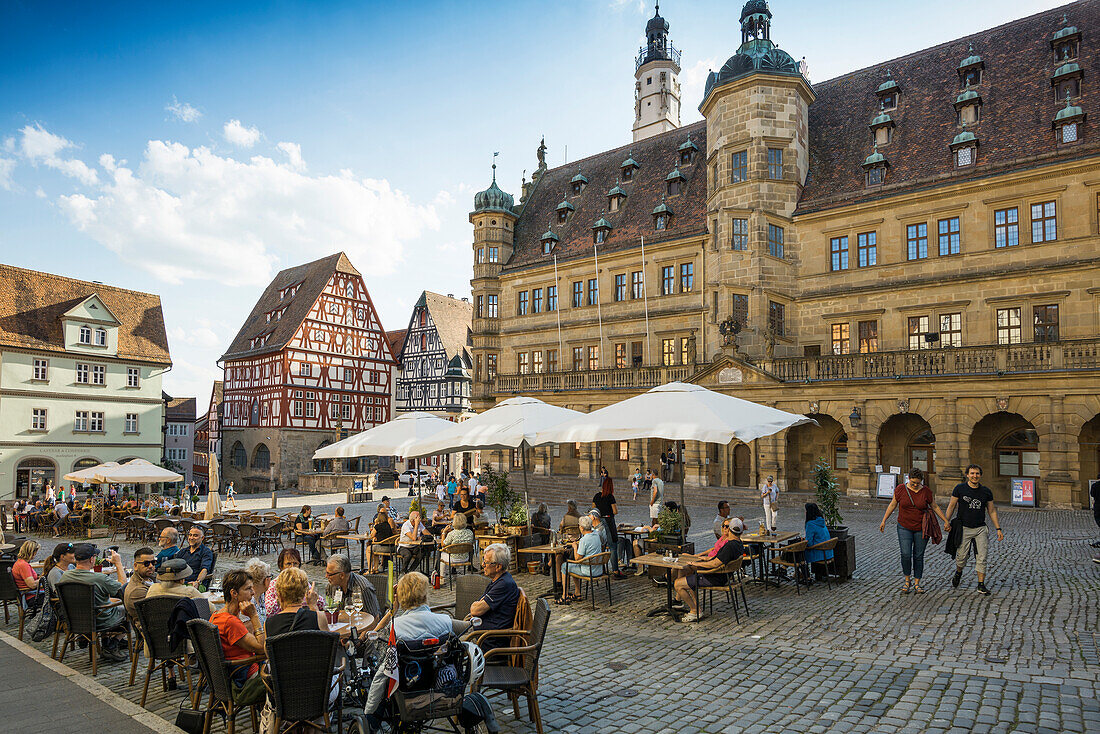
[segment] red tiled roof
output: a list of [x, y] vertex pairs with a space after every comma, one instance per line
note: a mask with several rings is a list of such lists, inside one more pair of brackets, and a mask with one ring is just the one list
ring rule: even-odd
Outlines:
[[401, 362], [400, 357], [405, 339], [408, 329], [400, 329], [385, 332], [385, 337], [396, 363], [400, 365]]
[[[810, 168], [798, 209], [799, 213], [847, 204], [905, 190], [955, 182], [1033, 166], [1045, 161], [1095, 155], [1100, 146], [1100, 136], [1092, 138], [1093, 117], [1086, 120], [1081, 143], [1058, 147], [1051, 123], [1062, 104], [1056, 104], [1050, 75], [1058, 65], [1049, 41], [1062, 26], [1062, 14], [1083, 33], [1077, 63], [1086, 71], [1077, 103], [1088, 113], [1098, 112], [1100, 88], [1095, 77], [1100, 41], [1100, 0], [1090, 0], [1043, 12], [813, 85], [817, 99], [809, 108]], [[979, 124], [967, 126], [980, 139], [976, 166], [956, 169], [948, 146], [961, 128], [956, 124], [955, 97], [962, 91], [957, 68], [969, 54], [969, 43], [985, 64], [979, 91], [982, 101]], [[890, 164], [885, 187], [869, 189], [864, 186], [864, 172], [860, 165], [872, 150], [872, 134], [867, 124], [880, 110], [875, 91], [886, 79], [886, 68], [900, 87], [900, 105], [889, 113], [896, 125], [892, 142], [879, 148]]]
[[[603, 216], [612, 226], [607, 238], [599, 247], [600, 253], [637, 247], [643, 235], [647, 243], [679, 238], [705, 230], [706, 168], [706, 122], [700, 121], [673, 131], [547, 170], [537, 181], [522, 208], [515, 228], [514, 251], [504, 270], [514, 269], [551, 260], [551, 256], [542, 254], [541, 237], [549, 228], [560, 238], [553, 251], [560, 261], [576, 257], [591, 257], [593, 250], [593, 224]], [[699, 148], [693, 164], [678, 167], [684, 177], [682, 194], [666, 197], [666, 178], [679, 164], [679, 146], [690, 137]], [[662, 197], [675, 214], [667, 231], [655, 231], [652, 210], [662, 203]], [[628, 194], [617, 212], [609, 212], [607, 194], [617, 183]], [[621, 165], [630, 156], [640, 165], [630, 181], [621, 181]], [[575, 208], [565, 224], [558, 224], [557, 205], [567, 199]], [[578, 172], [589, 180], [581, 195], [573, 196], [571, 182]]]

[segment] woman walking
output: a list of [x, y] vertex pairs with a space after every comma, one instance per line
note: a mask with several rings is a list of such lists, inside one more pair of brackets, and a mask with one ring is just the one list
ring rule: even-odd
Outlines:
[[613, 482], [605, 466], [601, 470], [600, 491], [593, 496], [593, 508], [598, 510], [607, 530], [611, 556], [611, 563], [614, 578], [622, 579], [627, 577], [620, 571], [617, 544], [618, 539], [615, 518], [617, 511], [616, 501], [613, 492]]
[[905, 580], [900, 593], [905, 594], [912, 590], [918, 594], [922, 594], [926, 591], [921, 585], [924, 567], [924, 558], [927, 540], [923, 533], [924, 513], [932, 511], [946, 524], [948, 520], [935, 501], [930, 489], [924, 482], [923, 472], [915, 467], [910, 470], [908, 481], [895, 489], [894, 496], [887, 508], [880, 527], [880, 532], [884, 532], [887, 520], [896, 508], [898, 509], [897, 532], [899, 543], [902, 570]]

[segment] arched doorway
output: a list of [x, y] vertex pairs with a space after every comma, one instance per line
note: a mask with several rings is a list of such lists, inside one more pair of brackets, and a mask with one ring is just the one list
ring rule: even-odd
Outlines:
[[[975, 424], [970, 437], [970, 462], [979, 465], [983, 470], [983, 483], [992, 490], [996, 501], [1011, 502], [1010, 478], [1015, 477], [1039, 478], [1040, 453], [1038, 432], [1028, 420], [1016, 413], [999, 412], [987, 415]], [[1042, 486], [1036, 486], [1037, 499], [1042, 490]]]
[[239, 469], [243, 469], [247, 467], [247, 454], [242, 443], [238, 441], [233, 444], [231, 451], [231, 460], [232, 466]]
[[807, 424], [794, 427], [787, 431], [786, 442], [786, 458], [785, 469], [786, 491], [811, 491], [812, 468], [820, 458], [824, 458], [833, 468], [842, 484], [842, 491], [847, 479], [847, 435], [843, 427], [836, 419], [824, 414], [814, 414], [807, 416], [816, 420], [818, 425]]
[[1079, 435], [1079, 461], [1080, 493], [1078, 500], [1084, 508], [1088, 508], [1091, 501], [1088, 493], [1089, 479], [1100, 479], [1100, 413], [1084, 424]]
[[894, 414], [881, 425], [878, 437], [878, 462], [886, 471], [892, 466], [901, 467], [903, 473], [907, 473], [912, 468], [919, 468], [926, 476], [926, 482], [935, 492], [935, 436], [929, 423], [917, 413]]
[[732, 455], [733, 461], [733, 484], [738, 487], [752, 487], [751, 468], [751, 451], [748, 445], [744, 443], [738, 443], [734, 446]]
[[28, 458], [19, 462], [16, 468], [16, 474], [15, 497], [25, 499], [35, 495], [44, 496], [47, 483], [52, 483], [56, 488], [57, 474], [57, 468], [53, 461], [45, 458]]

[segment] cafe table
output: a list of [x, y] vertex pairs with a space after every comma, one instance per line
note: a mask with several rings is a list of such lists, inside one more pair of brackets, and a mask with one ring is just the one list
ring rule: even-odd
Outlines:
[[652, 566], [666, 569], [666, 606], [658, 607], [648, 612], [646, 616], [651, 617], [664, 614], [676, 619], [677, 613], [673, 607], [673, 570], [683, 570], [690, 564], [681, 562], [678, 557], [670, 557], [657, 553], [649, 553], [634, 557], [633, 562], [645, 566]]
[[365, 547], [370, 538], [370, 534], [346, 534], [337, 536], [337, 538], [349, 541], [358, 541], [360, 544], [360, 563], [359, 574], [367, 574], [365, 559]]
[[741, 542], [746, 545], [753, 544], [762, 546], [762, 552], [758, 554], [760, 569], [759, 580], [767, 584], [767, 560], [769, 552], [773, 556], [779, 547], [795, 541], [801, 537], [800, 533], [789, 531], [764, 534], [757, 533], [743, 533], [740, 537]]
[[[353, 628], [360, 632], [372, 629], [377, 621], [374, 616], [366, 612], [354, 613], [349, 614], [346, 610], [342, 610], [335, 613], [337, 615], [336, 620], [329, 622], [329, 630], [339, 633], [343, 636], [345, 633], [350, 634], [350, 630]], [[330, 621], [332, 618], [330, 612], [325, 613], [330, 615]]]
[[[558, 556], [564, 556], [573, 548], [570, 544], [556, 544], [558, 545], [544, 544], [517, 549], [517, 554], [544, 555], [554, 555], [554, 568], [558, 568]], [[559, 597], [562, 592], [562, 588], [552, 569], [553, 586], [551, 591], [540, 595], [539, 598], [548, 597]]]

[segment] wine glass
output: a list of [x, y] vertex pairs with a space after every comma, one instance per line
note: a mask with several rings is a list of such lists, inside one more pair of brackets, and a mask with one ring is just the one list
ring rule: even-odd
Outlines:
[[352, 594], [350, 600], [350, 607], [357, 617], [364, 607], [364, 601], [362, 591], [357, 588]]

